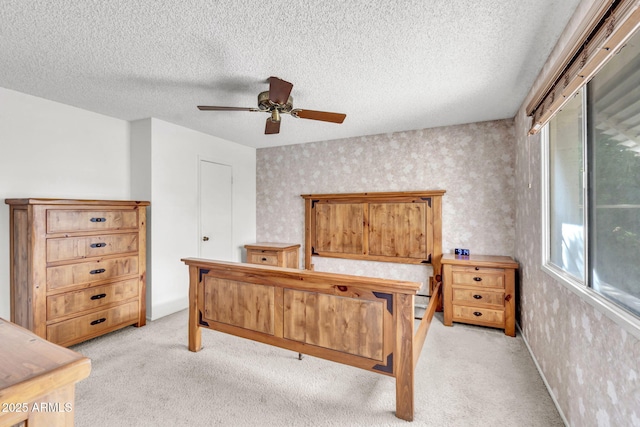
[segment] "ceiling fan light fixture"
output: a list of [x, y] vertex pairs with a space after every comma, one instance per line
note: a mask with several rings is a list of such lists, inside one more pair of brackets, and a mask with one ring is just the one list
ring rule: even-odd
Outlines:
[[251, 111], [266, 112], [271, 115], [266, 119], [265, 134], [276, 134], [280, 132], [281, 114], [289, 114], [297, 118], [307, 119], [327, 122], [342, 123], [346, 116], [346, 114], [302, 109], [297, 108], [293, 110], [293, 99], [290, 95], [293, 85], [289, 82], [283, 80], [276, 77], [269, 77], [269, 90], [259, 93], [258, 98], [258, 108], [229, 107], [215, 106], [198, 106], [199, 110], [220, 111]]
[[290, 96], [285, 104], [278, 104], [271, 100], [269, 95], [269, 91], [263, 91], [258, 96], [258, 108], [263, 111], [270, 111], [275, 108], [279, 108], [281, 111], [286, 112], [291, 111], [293, 103], [293, 98]]

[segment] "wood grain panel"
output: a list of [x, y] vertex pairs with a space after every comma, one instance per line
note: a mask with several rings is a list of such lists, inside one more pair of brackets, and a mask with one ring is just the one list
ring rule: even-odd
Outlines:
[[296, 251], [288, 251], [283, 254], [284, 258], [284, 266], [288, 268], [300, 268], [299, 263], [299, 258], [298, 249], [294, 250]]
[[414, 352], [413, 342], [414, 332], [414, 295], [398, 295], [395, 303], [396, 319], [396, 344], [394, 362], [394, 371], [396, 378], [396, 416], [407, 421], [413, 421], [414, 411], [415, 367], [413, 362]]
[[260, 253], [252, 251], [249, 251], [247, 255], [247, 262], [249, 263], [267, 265], [278, 266], [278, 256], [276, 252], [268, 251], [261, 251]]
[[452, 285], [463, 285], [488, 287], [497, 288], [504, 288], [504, 272], [501, 268], [496, 270], [500, 272], [492, 273], [488, 273], [476, 271], [470, 269], [465, 271], [457, 268], [454, 268], [452, 272]]
[[311, 269], [312, 256], [353, 259], [412, 264], [433, 264], [434, 275], [440, 274], [440, 258], [442, 254], [442, 197], [445, 190], [430, 190], [432, 191], [329, 194], [315, 194], [301, 195], [305, 200], [305, 269]]
[[[10, 404], [25, 405], [26, 411], [7, 410], [6, 406], [0, 410], [0, 426], [59, 427], [73, 425], [74, 398], [74, 384], [90, 375], [91, 363], [89, 359], [77, 353], [51, 343], [16, 325], [0, 319], [0, 381], [0, 401], [3, 405]], [[62, 410], [38, 411], [41, 404], [45, 404], [47, 408], [52, 409], [51, 404]]]
[[86, 283], [96, 282], [133, 274], [137, 274], [139, 268], [137, 256], [129, 256], [127, 257], [116, 258], [93, 262], [87, 262], [47, 268], [47, 290], [54, 290]]
[[383, 324], [384, 302], [362, 300], [319, 293], [285, 289], [284, 294], [285, 313], [284, 318], [284, 337], [290, 339], [367, 358], [383, 361], [383, 347], [384, 341]]
[[129, 280], [115, 283], [103, 286], [94, 287], [74, 292], [69, 292], [47, 297], [47, 318], [53, 320], [68, 315], [105, 306], [138, 297], [139, 282], [137, 277]]
[[10, 263], [12, 278], [10, 291], [11, 295], [11, 321], [27, 328], [32, 328], [31, 320], [31, 299], [29, 295], [30, 289], [28, 286], [29, 281], [28, 256], [29, 247], [28, 234], [29, 225], [27, 209], [15, 209], [11, 208], [12, 246]]
[[128, 233], [126, 234], [110, 234], [95, 236], [71, 237], [47, 239], [47, 262], [52, 262], [72, 260], [122, 253], [133, 252], [138, 252], [138, 233]]
[[138, 225], [138, 213], [137, 209], [131, 210], [85, 210], [60, 209], [47, 209], [47, 233], [69, 232], [82, 231], [104, 230], [137, 229]]
[[369, 255], [376, 255], [398, 257], [425, 258], [427, 251], [426, 240], [427, 230], [426, 215], [427, 203], [370, 203], [369, 208]]
[[364, 224], [363, 225], [364, 206], [360, 204], [345, 203], [339, 204], [324, 203], [316, 205], [316, 217], [315, 219], [316, 231], [314, 247], [317, 252], [330, 252], [359, 254], [363, 254], [363, 246]]
[[452, 288], [452, 302], [455, 304], [459, 304], [479, 306], [484, 306], [495, 307], [500, 309], [504, 308], [505, 295], [504, 292], [489, 291], [482, 289], [478, 289], [462, 288], [454, 286]]
[[274, 323], [274, 304], [275, 294], [273, 286], [266, 286], [204, 276], [204, 318], [206, 319], [273, 335], [275, 330]]
[[138, 301], [133, 301], [128, 303], [75, 318], [47, 326], [47, 340], [65, 346], [97, 336], [111, 330], [137, 322], [138, 318]]
[[504, 310], [497, 310], [485, 308], [463, 306], [454, 304], [452, 307], [452, 317], [454, 321], [470, 321], [475, 324], [487, 326], [492, 326], [500, 328], [505, 328], [505, 323]]

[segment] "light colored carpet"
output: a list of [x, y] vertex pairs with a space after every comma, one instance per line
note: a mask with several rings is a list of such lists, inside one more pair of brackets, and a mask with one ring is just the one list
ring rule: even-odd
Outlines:
[[[130, 327], [72, 347], [92, 360], [91, 376], [77, 384], [75, 412], [77, 427], [152, 426], [403, 426], [413, 425], [395, 417], [395, 382], [393, 378], [309, 356], [298, 361], [297, 353], [210, 330], [203, 330], [203, 350], [195, 354], [187, 350], [187, 312], [183, 311], [146, 324], [143, 328]], [[452, 327], [444, 327], [440, 313], [436, 312], [416, 370], [415, 389], [415, 426], [563, 426], [562, 421], [538, 373], [521, 337], [507, 337], [499, 330], [456, 324]]]

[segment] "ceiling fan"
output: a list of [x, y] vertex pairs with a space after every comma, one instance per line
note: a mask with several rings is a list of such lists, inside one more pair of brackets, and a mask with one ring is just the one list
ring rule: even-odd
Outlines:
[[336, 123], [342, 123], [347, 114], [293, 108], [293, 99], [290, 94], [294, 84], [275, 77], [269, 77], [269, 91], [261, 92], [258, 96], [258, 108], [210, 106], [198, 106], [198, 110], [209, 111], [239, 111], [266, 112], [271, 115], [266, 121], [265, 134], [279, 134], [280, 128], [281, 114], [289, 114], [293, 117], [314, 120]]

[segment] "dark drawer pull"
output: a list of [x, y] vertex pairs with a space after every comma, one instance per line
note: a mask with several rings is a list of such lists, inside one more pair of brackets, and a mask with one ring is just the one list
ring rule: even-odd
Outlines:
[[100, 217], [94, 217], [89, 220], [92, 222], [106, 222], [106, 218]]
[[481, 299], [482, 299], [482, 296], [480, 295], [475, 294], [477, 295], [473, 295], [473, 298], [478, 300]]
[[477, 311], [472, 313], [474, 314], [472, 315], [478, 316], [476, 317], [482, 316], [482, 313]]
[[92, 270], [91, 269], [90, 274], [94, 275], [92, 274], [100, 274], [105, 272], [107, 270], [103, 269], [98, 269], [94, 270]]
[[475, 267], [475, 269], [476, 271], [480, 269], [479, 267]]
[[265, 261], [266, 263], [267, 260], [268, 259], [263, 257], [262, 260], [263, 261]]
[[95, 320], [90, 323], [92, 325], [96, 325], [102, 323], [106, 321], [106, 318], [103, 318]]
[[482, 278], [480, 277], [474, 277], [473, 280], [477, 282], [483, 281], [482, 280]]
[[98, 294], [91, 297], [90, 299], [93, 300], [98, 300], [106, 297], [106, 294], [104, 293], [100, 294]]
[[98, 248], [105, 247], [108, 245], [105, 243], [94, 243], [89, 246], [92, 248]]

